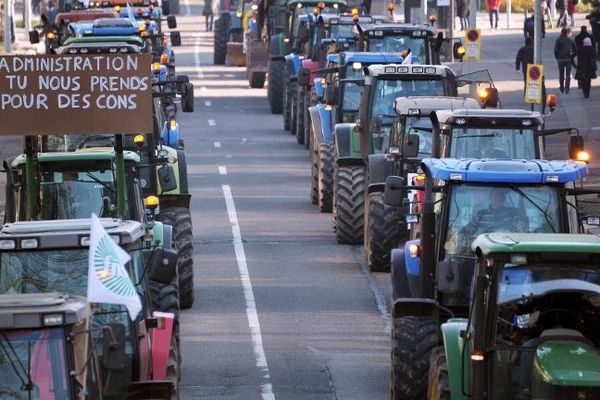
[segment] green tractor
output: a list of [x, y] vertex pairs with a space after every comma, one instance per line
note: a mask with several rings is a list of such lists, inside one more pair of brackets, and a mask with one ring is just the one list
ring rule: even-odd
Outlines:
[[[113, 360], [109, 353], [117, 347], [105, 348], [101, 346], [95, 350], [102, 366], [100, 370], [104, 378], [99, 384], [104, 399], [120, 399], [125, 398], [132, 383], [151, 380], [169, 381], [171, 398], [177, 398], [180, 375], [180, 352], [175, 330], [175, 319], [173, 313], [161, 312], [152, 304], [148, 281], [170, 283], [176, 275], [177, 257], [176, 251], [160, 246], [147, 246], [147, 231], [140, 222], [103, 218], [99, 221], [108, 234], [132, 258], [125, 266], [142, 306], [142, 311], [132, 318], [126, 307], [116, 304], [95, 304], [88, 329], [93, 338], [101, 338], [105, 333], [101, 327], [109, 325], [115, 337], [110, 339], [119, 348], [120, 355]], [[27, 221], [4, 224], [0, 232], [0, 294], [7, 294], [17, 298], [34, 294], [65, 293], [76, 296], [87, 296], [88, 285], [90, 230], [92, 219]], [[54, 317], [51, 321], [57, 324], [60, 314], [52, 313], [50, 307], [48, 313]], [[46, 299], [45, 306], [52, 303]], [[57, 370], [64, 367], [56, 365]], [[27, 375], [27, 368], [22, 372]], [[20, 398], [34, 398], [25, 396]]]
[[442, 345], [432, 350], [428, 379], [428, 399], [477, 399], [515, 399], [600, 399], [600, 261], [600, 238], [592, 235], [502, 233], [489, 233], [478, 237], [470, 247], [477, 257], [468, 317], [449, 319], [441, 325]]

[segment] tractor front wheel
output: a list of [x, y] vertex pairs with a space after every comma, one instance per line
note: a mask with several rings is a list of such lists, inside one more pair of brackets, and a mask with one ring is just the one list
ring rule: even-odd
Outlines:
[[284, 60], [270, 60], [268, 68], [268, 96], [272, 115], [273, 114], [283, 114], [284, 92], [283, 74], [284, 72]]
[[361, 166], [341, 166], [336, 169], [334, 191], [334, 226], [337, 242], [341, 244], [361, 244], [363, 240], [364, 231], [364, 215], [365, 171], [365, 167]]
[[228, 33], [229, 25], [229, 18], [220, 17], [215, 21], [214, 26], [214, 48], [213, 63], [216, 65], [224, 65], [226, 60], [227, 48]]
[[[332, 211], [333, 195], [333, 175], [334, 171], [333, 164], [333, 148], [332, 144], [322, 143], [318, 145], [318, 154], [316, 154], [317, 172], [317, 185], [318, 203], [319, 211], [323, 213], [328, 213]], [[313, 138], [315, 144], [320, 143]]]
[[289, 72], [287, 66], [284, 66], [284, 72], [282, 77], [283, 83], [283, 114], [284, 130], [289, 131], [291, 127], [291, 104], [293, 96], [292, 87], [292, 83], [289, 79]]
[[[318, 160], [317, 162], [319, 156], [318, 151], [315, 150], [314, 145], [314, 141], [312, 141], [309, 152], [310, 156], [311, 168], [311, 188], [310, 195], [312, 204], [318, 204], [318, 181], [319, 177], [318, 172]], [[312, 133], [312, 127], [311, 129], [311, 135]]]
[[400, 235], [401, 229], [401, 208], [384, 204], [382, 193], [379, 192], [369, 193], [366, 199], [367, 203], [365, 207], [366, 212], [365, 219], [366, 226], [364, 230], [364, 249], [367, 263], [371, 271], [378, 272], [385, 272], [390, 270], [390, 256], [391, 250], [397, 246], [401, 239]]
[[305, 123], [304, 119], [305, 111], [305, 90], [303, 87], [297, 86], [296, 102], [297, 104], [295, 116], [296, 116], [296, 124], [295, 131], [297, 143], [301, 145], [305, 143], [305, 134], [304, 129]]
[[194, 302], [193, 261], [193, 240], [191, 215], [189, 209], [181, 207], [173, 207], [162, 210], [158, 218], [164, 223], [173, 226], [173, 241], [178, 252], [179, 300], [180, 308], [185, 309], [191, 308]]
[[312, 138], [312, 131], [310, 114], [308, 109], [311, 105], [311, 91], [305, 91], [304, 94], [304, 133], [303, 131], [305, 148], [310, 149], [310, 142]]
[[264, 72], [249, 72], [248, 76], [250, 88], [263, 88], [265, 83], [266, 73]]
[[437, 321], [429, 318], [408, 316], [394, 318], [392, 330], [391, 373], [391, 400], [416, 400], [425, 399], [427, 392], [427, 378], [432, 350], [438, 345], [438, 331]]
[[445, 349], [442, 345], [435, 348], [432, 352], [430, 363], [428, 379], [428, 385], [427, 400], [451, 400], [451, 395]]

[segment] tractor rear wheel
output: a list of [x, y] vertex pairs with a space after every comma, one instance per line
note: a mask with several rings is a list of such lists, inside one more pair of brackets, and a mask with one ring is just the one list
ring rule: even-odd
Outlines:
[[432, 350], [438, 345], [438, 330], [437, 321], [430, 318], [406, 316], [394, 318], [392, 330], [391, 373], [391, 400], [416, 400], [425, 399], [427, 392], [427, 378]]
[[365, 206], [366, 213], [365, 217], [364, 242], [364, 249], [367, 263], [371, 271], [378, 272], [385, 272], [390, 270], [390, 258], [391, 250], [397, 246], [400, 240], [401, 208], [388, 205], [384, 203], [382, 193], [380, 192], [369, 193], [366, 199], [367, 203]]
[[311, 105], [311, 91], [305, 91], [304, 96], [304, 133], [303, 131], [305, 148], [310, 149], [310, 142], [312, 139], [312, 133], [310, 114], [308, 109]]
[[[318, 151], [314, 147], [314, 141], [312, 141], [309, 152], [310, 156], [311, 168], [311, 188], [310, 195], [312, 204], [318, 204], [318, 181], [319, 177], [318, 172], [318, 159], [319, 155]], [[311, 136], [312, 134], [312, 127], [311, 129]]]
[[295, 116], [296, 116], [296, 126], [295, 131], [297, 143], [301, 145], [305, 143], [304, 130], [305, 123], [304, 119], [305, 111], [305, 90], [303, 87], [297, 86], [296, 102], [297, 104]]
[[267, 74], [268, 82], [268, 96], [272, 115], [273, 114], [282, 114], [283, 110], [284, 92], [283, 74], [284, 72], [284, 60], [271, 60], [269, 63], [268, 76]]
[[178, 355], [180, 354], [179, 344], [173, 336], [170, 343], [168, 361], [167, 363], [166, 380], [173, 382], [173, 387], [171, 393], [171, 400], [180, 400], [179, 391], [179, 383], [181, 379], [181, 361]]
[[264, 72], [249, 72], [248, 76], [249, 80], [249, 84], [251, 88], [263, 88], [265, 83], [266, 73]]
[[214, 26], [214, 48], [213, 63], [216, 65], [224, 65], [226, 60], [227, 48], [228, 32], [230, 20], [229, 17], [222, 16], [215, 21]]
[[194, 302], [193, 259], [193, 240], [191, 215], [189, 209], [181, 207], [173, 207], [162, 210], [158, 218], [164, 223], [173, 226], [173, 240], [178, 253], [179, 296], [180, 309], [186, 309], [191, 308]]
[[291, 122], [291, 107], [290, 103], [292, 99], [292, 94], [290, 93], [291, 89], [291, 83], [289, 79], [289, 74], [287, 64], [284, 68], [284, 72], [282, 77], [283, 83], [283, 117], [284, 127], [285, 131], [290, 130]]
[[451, 400], [451, 395], [445, 349], [442, 345], [433, 349], [431, 357], [429, 370], [427, 400]]
[[297, 90], [297, 86], [295, 82], [287, 82], [291, 87], [291, 99], [289, 99], [290, 113], [290, 134], [294, 136], [296, 135], [297, 113], [297, 105], [298, 101]]
[[176, 276], [173, 282], [166, 284], [150, 280], [149, 283], [149, 289], [153, 312], [156, 311], [174, 314], [173, 329], [172, 333], [177, 345], [177, 360], [181, 361], [181, 354], [179, 353], [180, 333], [180, 320], [179, 316], [180, 312], [179, 300], [178, 279]]
[[[318, 148], [318, 154], [316, 154], [317, 171], [318, 197], [318, 201], [319, 211], [323, 213], [327, 213], [332, 211], [333, 187], [333, 175], [334, 171], [333, 164], [333, 147], [331, 144], [321, 143]], [[319, 143], [313, 138], [315, 144]]]
[[336, 181], [334, 197], [334, 224], [337, 242], [341, 244], [361, 244], [363, 240], [364, 231], [364, 210], [365, 176], [365, 167], [361, 166], [342, 166], [337, 168], [335, 178]]

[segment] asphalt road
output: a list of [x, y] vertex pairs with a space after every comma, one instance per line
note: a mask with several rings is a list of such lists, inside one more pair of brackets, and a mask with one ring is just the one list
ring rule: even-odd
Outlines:
[[189, 73], [196, 86], [196, 112], [179, 117], [185, 141], [193, 209], [196, 254], [195, 261], [196, 305], [182, 316], [183, 369], [183, 399], [289, 399], [383, 399], [387, 396], [389, 377], [389, 333], [385, 300], [390, 296], [379, 287], [389, 287], [389, 274], [372, 277], [362, 266], [362, 248], [337, 245], [332, 231], [330, 214], [320, 214], [310, 202], [309, 193], [310, 174], [308, 152], [283, 128], [281, 115], [270, 115], [265, 89], [249, 89], [243, 69], [212, 65], [212, 35], [198, 29], [204, 25], [197, 3], [191, 2], [191, 17], [177, 18], [185, 45], [176, 52], [179, 73]]

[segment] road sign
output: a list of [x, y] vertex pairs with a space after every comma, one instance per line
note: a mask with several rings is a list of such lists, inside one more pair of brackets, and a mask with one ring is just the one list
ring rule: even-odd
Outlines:
[[76, 134], [81, 135], [150, 133], [153, 129], [152, 106], [152, 81], [150, 76], [151, 54], [107, 54], [79, 55], [53, 55], [0, 56], [0, 135], [55, 135]]
[[465, 32], [465, 48], [466, 52], [465, 55], [464, 60], [469, 61], [479, 61], [481, 52], [481, 33], [480, 29], [467, 29]]
[[532, 104], [542, 104], [542, 95], [543, 73], [543, 65], [533, 64], [528, 64], [527, 67], [526, 77], [525, 96], [525, 103]]

